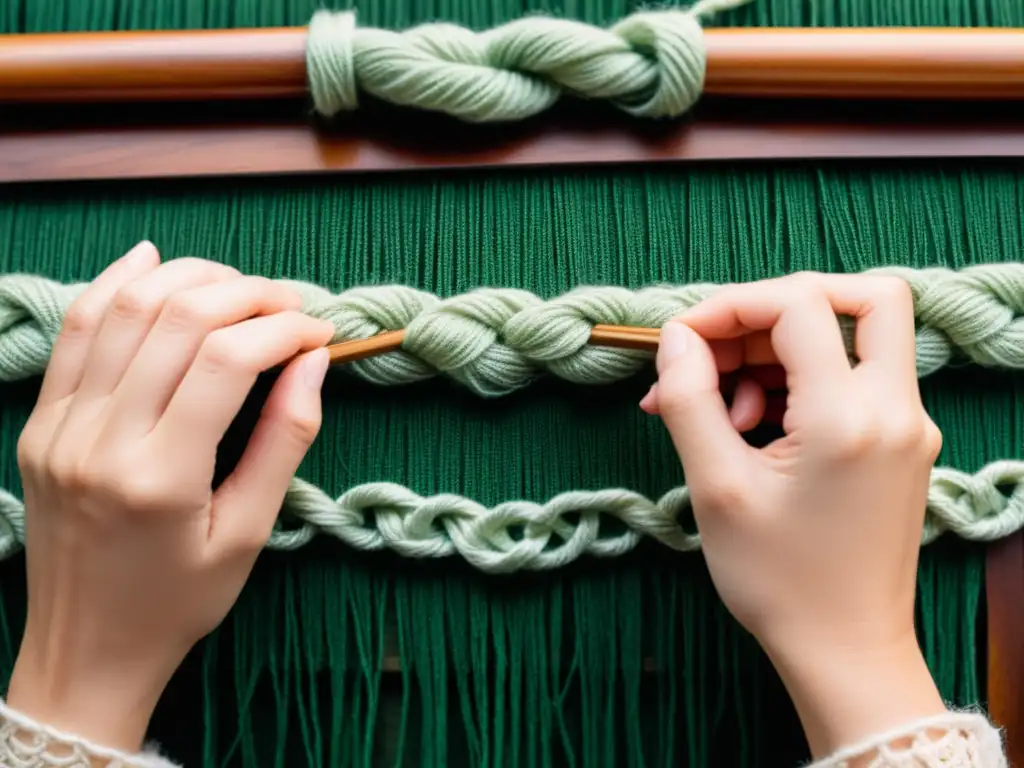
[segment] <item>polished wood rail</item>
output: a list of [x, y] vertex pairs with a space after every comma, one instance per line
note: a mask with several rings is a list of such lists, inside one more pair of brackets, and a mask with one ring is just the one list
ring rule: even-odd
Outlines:
[[[747, 97], [996, 100], [1024, 99], [1024, 30], [998, 28], [719, 28], [706, 30], [707, 60], [705, 94]], [[179, 31], [83, 32], [0, 36], [0, 102], [80, 102], [270, 99], [305, 96], [307, 88], [305, 57], [306, 27]]]

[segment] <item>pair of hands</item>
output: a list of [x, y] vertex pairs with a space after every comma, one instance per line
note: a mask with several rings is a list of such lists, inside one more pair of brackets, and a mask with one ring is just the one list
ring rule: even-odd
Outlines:
[[[10, 705], [45, 723], [117, 749], [138, 749], [157, 699], [190, 648], [217, 625], [231, 608], [270, 532], [290, 480], [320, 427], [320, 395], [332, 326], [300, 314], [300, 298], [288, 287], [210, 262], [185, 258], [162, 264], [154, 246], [144, 242], [105, 271], [70, 308], [19, 447], [27, 511], [28, 621], [8, 696]], [[798, 275], [726, 288], [663, 329], [657, 383], [640, 406], [663, 419], [683, 461], [709, 568], [720, 595], [737, 619], [757, 637], [779, 671], [796, 704], [813, 751], [819, 755], [866, 734], [944, 709], [913, 636], [915, 582], [929, 474], [942, 440], [920, 404], [916, 376], [913, 308], [908, 288], [899, 280], [860, 276]], [[262, 370], [286, 363], [239, 465], [215, 493], [212, 488], [216, 448]], [[788, 393], [781, 438], [763, 449], [752, 449], [741, 436], [765, 415], [765, 390], [753, 379], [741, 378], [729, 410], [719, 388], [720, 374], [765, 364], [782, 366]], [[849, 364], [835, 314], [856, 316], [858, 366]]]

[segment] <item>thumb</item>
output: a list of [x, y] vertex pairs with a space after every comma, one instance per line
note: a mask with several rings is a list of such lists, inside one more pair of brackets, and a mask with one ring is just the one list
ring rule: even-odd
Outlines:
[[321, 389], [329, 363], [327, 349], [319, 348], [292, 361], [283, 371], [273, 387], [246, 448], [234, 470], [217, 490], [214, 497], [215, 515], [211, 535], [228, 552], [260, 550], [271, 534], [287, 490], [304, 457], [318, 433], [322, 422]]
[[748, 459], [750, 449], [733, 425], [719, 387], [719, 376], [714, 355], [710, 347], [702, 337], [682, 322], [673, 320], [662, 328], [656, 362], [658, 371], [657, 408], [670, 434], [691, 486], [707, 483], [719, 484], [710, 478], [724, 473], [733, 476]]

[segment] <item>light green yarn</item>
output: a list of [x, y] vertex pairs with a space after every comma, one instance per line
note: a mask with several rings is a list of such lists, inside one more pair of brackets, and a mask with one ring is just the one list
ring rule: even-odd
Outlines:
[[[407, 329], [402, 350], [350, 364], [351, 371], [377, 385], [399, 385], [425, 380], [443, 372], [483, 397], [496, 397], [518, 390], [545, 373], [582, 385], [608, 384], [634, 375], [652, 358], [650, 353], [587, 344], [593, 325], [608, 324], [657, 328], [714, 293], [718, 285], [652, 286], [635, 291], [613, 286], [584, 286], [547, 301], [527, 291], [507, 288], [485, 288], [442, 299], [429, 293], [401, 285], [356, 287], [336, 294], [310, 283], [289, 281], [303, 296], [305, 312], [331, 321], [336, 328], [335, 341], [366, 338], [388, 330]], [[995, 368], [1024, 370], [1024, 263], [976, 265], [958, 270], [943, 268], [882, 268], [872, 273], [895, 275], [907, 281], [913, 291], [917, 323], [917, 370], [924, 377], [960, 359]], [[65, 285], [32, 275], [0, 275], [0, 381], [15, 381], [44, 372], [64, 313], [83, 285]]]
[[[267, 545], [272, 550], [294, 550], [310, 542], [318, 534], [329, 535], [356, 549], [367, 551], [391, 550], [409, 558], [439, 558], [460, 555], [475, 568], [488, 573], [507, 573], [525, 570], [549, 570], [563, 567], [583, 556], [614, 557], [627, 553], [647, 536], [678, 552], [696, 551], [700, 546], [699, 535], [685, 531], [679, 519], [690, 502], [687, 487], [677, 487], [655, 501], [633, 491], [618, 489], [569, 491], [540, 504], [516, 499], [490, 508], [454, 493], [425, 497], [394, 483], [373, 483], [357, 486], [335, 499], [308, 482], [294, 478], [285, 500], [284, 513], [300, 522], [294, 529], [276, 528]], [[974, 475], [949, 468], [935, 468], [932, 473], [922, 545], [930, 543], [947, 531], [974, 541], [990, 541], [1007, 536], [1024, 527], [1024, 461], [1007, 460], [990, 463]], [[12, 556], [24, 542], [24, 504], [14, 496], [0, 489], [0, 560]], [[605, 534], [610, 517], [619, 521], [622, 531]]]
[[309, 23], [306, 57], [309, 88], [316, 111], [328, 117], [357, 108], [360, 90], [392, 104], [445, 113], [471, 123], [520, 121], [548, 109], [565, 94], [587, 99], [608, 101], [629, 114], [647, 118], [677, 117], [695, 105], [704, 86], [705, 46], [699, 19], [712, 13], [745, 4], [749, 0], [703, 0], [686, 11], [674, 9], [633, 13], [606, 30], [574, 20], [530, 16], [479, 33], [450, 23], [423, 24], [402, 32], [357, 27], [355, 12], [319, 11]]

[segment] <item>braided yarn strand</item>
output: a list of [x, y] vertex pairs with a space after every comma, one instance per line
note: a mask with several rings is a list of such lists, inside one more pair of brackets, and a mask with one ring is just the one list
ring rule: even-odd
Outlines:
[[[494, 574], [559, 569], [584, 556], [611, 558], [627, 553], [648, 537], [679, 553], [699, 550], [699, 535], [685, 530], [679, 520], [691, 501], [686, 486], [673, 489], [655, 501], [625, 489], [568, 491], [540, 504], [528, 501], [509, 501], [490, 508], [459, 495], [447, 494], [425, 497], [394, 483], [371, 483], [355, 487], [335, 499], [311, 483], [295, 477], [284, 500], [282, 521], [291, 517], [298, 526], [285, 528], [280, 519], [266, 546], [275, 550], [297, 550], [318, 535], [327, 535], [361, 551], [390, 550], [408, 558], [433, 559], [458, 555], [483, 572]], [[1008, 460], [990, 463], [974, 475], [946, 467], [932, 470], [922, 544], [928, 544], [948, 532], [973, 541], [994, 541], [1024, 528], [1024, 461]], [[25, 507], [19, 499], [0, 489], [0, 560], [13, 556], [23, 546]], [[614, 533], [606, 533], [612, 519], [619, 522]]]
[[[331, 321], [336, 329], [334, 342], [366, 338], [385, 331], [405, 329], [405, 341], [401, 350], [352, 363], [348, 368], [365, 380], [380, 385], [403, 385], [444, 374], [460, 382], [480, 396], [495, 397], [515, 392], [545, 373], [586, 386], [611, 383], [636, 374], [652, 357], [650, 352], [588, 345], [591, 330], [598, 323], [658, 328], [714, 293], [720, 286], [705, 284], [653, 286], [636, 290], [612, 286], [585, 286], [546, 300], [522, 289], [484, 288], [443, 299], [408, 286], [394, 285], [356, 287], [336, 293], [306, 282], [288, 281], [303, 297], [304, 312]], [[917, 322], [917, 371], [923, 377], [959, 360], [1014, 370], [1024, 370], [1024, 263], [1000, 263], [953, 269], [886, 268], [870, 271], [904, 278], [913, 292]], [[85, 286], [60, 284], [36, 275], [0, 274], [0, 381], [13, 381], [43, 373], [67, 308]], [[847, 335], [848, 350], [852, 355], [852, 338]]]
[[704, 0], [687, 10], [671, 9], [633, 13], [606, 30], [571, 20], [532, 15], [479, 33], [450, 23], [423, 24], [401, 32], [357, 26], [354, 11], [319, 11], [312, 17], [308, 30], [306, 56], [309, 89], [317, 113], [329, 117], [358, 108], [360, 90], [391, 104], [444, 113], [470, 123], [519, 121], [547, 110], [566, 93], [585, 99], [609, 101], [625, 113], [644, 118], [676, 117], [692, 109], [703, 89], [706, 53], [700, 18], [744, 4], [750, 0]]

